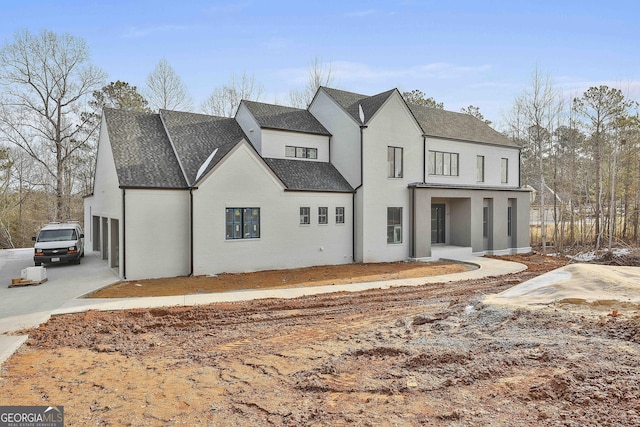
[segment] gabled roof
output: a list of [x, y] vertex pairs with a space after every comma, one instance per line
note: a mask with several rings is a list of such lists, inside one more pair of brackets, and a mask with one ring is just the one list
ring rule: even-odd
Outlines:
[[261, 128], [282, 130], [299, 132], [330, 136], [331, 135], [327, 130], [308, 110], [244, 100], [242, 102], [255, 118]]
[[322, 87], [319, 89], [322, 90], [337, 102], [345, 111], [351, 115], [356, 122], [360, 124], [359, 107], [361, 104], [365, 118], [365, 126], [396, 89], [390, 90], [373, 96], [369, 96], [330, 88]]
[[[166, 110], [160, 110], [160, 115], [166, 127], [167, 132], [173, 144], [189, 184], [193, 185], [212, 168], [241, 140], [246, 137], [235, 119], [198, 114]], [[207, 167], [197, 176], [201, 167], [215, 150], [217, 150]]]
[[[471, 115], [415, 105], [406, 103], [408, 107], [425, 135], [429, 136], [499, 145], [519, 147], [506, 137]], [[359, 116], [359, 105], [362, 106], [366, 125], [384, 103], [397, 89], [393, 89], [376, 95], [370, 96], [324, 87], [318, 90], [322, 90], [337, 102], [357, 123], [361, 123]]]
[[293, 160], [285, 159], [264, 158], [265, 162], [286, 186], [288, 190], [313, 191], [342, 192], [353, 192], [353, 189], [344, 178], [332, 164], [324, 162]]
[[103, 112], [112, 149], [119, 185], [125, 187], [187, 188], [187, 184], [158, 114], [142, 113], [105, 108]]
[[406, 103], [413, 114], [425, 135], [429, 136], [476, 142], [507, 146], [519, 147], [505, 136], [495, 130], [475, 117], [465, 113], [460, 113]]

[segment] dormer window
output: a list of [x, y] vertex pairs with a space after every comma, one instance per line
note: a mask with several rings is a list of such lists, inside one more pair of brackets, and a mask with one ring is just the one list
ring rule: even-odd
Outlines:
[[285, 157], [299, 158], [312, 159], [317, 159], [318, 157], [317, 148], [313, 148], [290, 146], [285, 146]]

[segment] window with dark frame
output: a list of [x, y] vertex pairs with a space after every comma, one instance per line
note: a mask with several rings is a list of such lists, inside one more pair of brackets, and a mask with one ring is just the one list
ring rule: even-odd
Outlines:
[[459, 174], [459, 154], [457, 153], [442, 152], [436, 151], [429, 151], [429, 175], [458, 176]]
[[318, 224], [328, 224], [328, 207], [319, 207], [318, 210]]
[[306, 225], [310, 224], [310, 207], [300, 207], [300, 225]]
[[483, 207], [483, 238], [487, 238], [489, 233], [489, 207], [484, 206], [486, 207]]
[[507, 236], [511, 236], [512, 234], [512, 208], [513, 207], [509, 206], [507, 208]]
[[226, 239], [229, 240], [241, 239], [260, 238], [260, 208], [226, 208]]
[[501, 158], [501, 183], [508, 183], [508, 158]]
[[302, 147], [290, 146], [285, 146], [285, 157], [301, 158], [312, 159], [318, 159], [317, 148]]
[[344, 215], [344, 207], [336, 207], [336, 216], [335, 218], [336, 224], [344, 224], [345, 220]]
[[388, 178], [403, 178], [403, 147], [396, 147], [388, 146]]
[[485, 160], [484, 156], [478, 154], [477, 159], [477, 182], [484, 182], [485, 178], [484, 169], [484, 160]]
[[402, 243], [402, 207], [387, 207], [387, 244], [395, 244]]

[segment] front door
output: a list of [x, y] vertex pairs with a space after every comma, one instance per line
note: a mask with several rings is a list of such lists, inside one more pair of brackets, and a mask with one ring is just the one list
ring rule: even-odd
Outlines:
[[432, 204], [431, 211], [431, 243], [445, 243], [445, 204]]

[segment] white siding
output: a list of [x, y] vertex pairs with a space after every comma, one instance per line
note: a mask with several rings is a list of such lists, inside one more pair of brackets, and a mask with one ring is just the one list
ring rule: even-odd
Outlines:
[[[379, 262], [405, 260], [410, 256], [410, 226], [409, 222], [410, 200], [409, 184], [422, 181], [423, 147], [422, 132], [398, 95], [394, 94], [386, 102], [368, 124], [368, 128], [364, 130], [364, 158], [363, 219], [365, 229], [363, 239], [363, 262]], [[387, 244], [387, 207], [402, 207], [402, 219], [403, 238], [401, 244]], [[403, 147], [403, 178], [387, 178], [387, 150], [388, 146]]]
[[134, 279], [184, 276], [190, 273], [190, 233], [189, 192], [184, 190], [140, 190], [126, 189], [126, 242], [121, 242], [121, 248], [126, 243], [126, 279]]
[[259, 125], [251, 113], [243, 103], [241, 103], [235, 117], [236, 120], [249, 139], [249, 140], [256, 149], [262, 156], [262, 133]]
[[120, 218], [122, 209], [121, 198], [121, 193], [111, 146], [106, 126], [105, 119], [103, 118], [100, 132], [96, 165], [94, 185], [94, 190], [93, 215], [99, 215], [111, 218]]
[[[194, 275], [236, 272], [348, 263], [352, 261], [352, 193], [285, 192], [280, 182], [247, 145], [241, 143], [212, 172], [194, 193]], [[227, 240], [225, 229], [225, 208], [260, 208], [260, 238]], [[299, 225], [299, 207], [311, 207], [311, 225]], [[318, 225], [318, 210], [320, 206], [328, 207], [330, 222], [326, 225]], [[345, 207], [345, 224], [335, 224], [335, 206]]]
[[[427, 173], [426, 182], [431, 183], [454, 185], [489, 186], [506, 187], [517, 187], [519, 175], [519, 150], [515, 148], [494, 146], [483, 144], [432, 138], [427, 138]], [[459, 154], [458, 166], [459, 170], [459, 176], [450, 176], [429, 174], [429, 151], [434, 151]], [[477, 182], [477, 155], [484, 155], [484, 182]], [[507, 183], [501, 183], [501, 158], [507, 158], [509, 167]]]
[[308, 109], [332, 135], [331, 142], [331, 162], [350, 184], [354, 188], [360, 185], [360, 131], [359, 124], [354, 121], [336, 102], [320, 90]]
[[285, 146], [289, 146], [311, 148], [317, 148], [317, 159], [308, 159], [288, 158], [298, 160], [308, 160], [325, 162], [329, 161], [329, 136], [318, 135], [294, 132], [281, 131], [268, 129], [262, 129], [262, 150], [261, 155], [266, 158], [286, 158], [285, 153]]
[[[100, 131], [94, 179], [94, 189], [93, 196], [84, 199], [84, 219], [85, 251], [89, 252], [93, 250], [94, 244], [98, 247], [103, 259], [107, 260], [109, 265], [115, 265], [115, 260], [109, 259], [112, 252], [110, 236], [116, 232], [121, 240], [121, 230], [110, 230], [112, 219], [120, 220], [122, 213], [122, 193], [120, 189], [111, 146], [104, 117], [103, 117]], [[95, 231], [93, 220], [94, 215], [101, 218], [99, 227]], [[106, 219], [107, 229], [102, 233], [102, 218]], [[94, 236], [99, 236], [98, 241], [94, 242]], [[104, 236], [108, 237], [105, 242], [101, 242]], [[120, 244], [120, 260], [122, 248]], [[122, 277], [122, 270], [118, 273]]]

